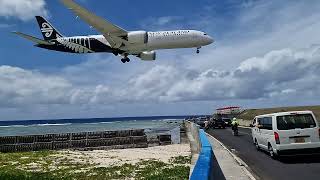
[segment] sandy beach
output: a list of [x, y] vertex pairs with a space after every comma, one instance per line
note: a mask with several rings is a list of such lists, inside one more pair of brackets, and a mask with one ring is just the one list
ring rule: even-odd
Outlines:
[[4, 153], [0, 153], [0, 179], [5, 179], [11, 177], [23, 178], [26, 177], [40, 177], [43, 179], [114, 179], [149, 179], [170, 177], [174, 179], [187, 179], [189, 175], [191, 160], [191, 152], [189, 144], [176, 144], [143, 148], [104, 150], [83, 151], [75, 150], [43, 151]]
[[190, 144], [173, 144], [171, 145], [161, 146], [157, 146], [145, 148], [120, 149], [108, 150], [79, 151], [65, 150], [58, 151], [59, 153], [55, 155], [59, 159], [67, 159], [72, 162], [80, 163], [84, 162], [94, 164], [99, 167], [118, 166], [125, 164], [125, 163], [130, 164], [135, 164], [143, 160], [158, 160], [167, 163], [174, 157], [183, 156], [191, 156]]

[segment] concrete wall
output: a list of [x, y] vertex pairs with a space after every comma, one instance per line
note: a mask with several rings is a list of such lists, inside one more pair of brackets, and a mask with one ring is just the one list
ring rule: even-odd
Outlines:
[[76, 149], [83, 150], [119, 148], [140, 147], [148, 147], [147, 138], [144, 132], [144, 129], [137, 129], [135, 130], [126, 130], [110, 131], [88, 132], [67, 133], [57, 134], [32, 135], [20, 136], [6, 136], [0, 137], [0, 152], [11, 152], [30, 151], [47, 150], [70, 149]]
[[180, 144], [180, 138], [181, 140], [180, 133], [180, 126], [179, 126], [175, 128], [171, 130], [170, 129], [171, 139], [171, 143], [174, 144]]
[[212, 167], [213, 154], [212, 147], [207, 138], [206, 133], [201, 128], [200, 130], [198, 125], [194, 123], [186, 121], [185, 124], [187, 133], [188, 133], [189, 138], [191, 146], [191, 150], [193, 155], [198, 154], [197, 158], [195, 161], [194, 166], [191, 170], [190, 176], [190, 180], [203, 180], [212, 179], [212, 177], [210, 177], [213, 166]]
[[205, 131], [201, 129], [199, 130], [199, 134], [201, 145], [201, 150], [198, 159], [194, 168], [191, 175], [190, 180], [208, 180], [213, 178], [209, 175], [213, 174], [211, 173], [213, 166], [212, 167], [213, 155], [212, 147], [211, 145], [207, 138], [206, 133], [204, 132]]
[[200, 153], [201, 145], [199, 135], [199, 126], [197, 124], [187, 121], [185, 121], [186, 132], [191, 135], [189, 137], [189, 138], [191, 146], [191, 150], [193, 154], [194, 153], [199, 154]]

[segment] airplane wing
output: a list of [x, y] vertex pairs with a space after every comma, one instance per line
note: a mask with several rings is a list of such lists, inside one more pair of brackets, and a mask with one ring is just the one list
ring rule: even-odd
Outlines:
[[18, 35], [24, 38], [34, 42], [38, 44], [51, 45], [52, 45], [54, 44], [47, 41], [45, 41], [41, 39], [25, 34], [20, 32], [11, 32]]
[[126, 36], [128, 32], [125, 30], [117, 26], [98, 16], [92, 13], [78, 4], [76, 3], [72, 0], [61, 0], [63, 4], [76, 14], [79, 17], [87, 23], [96, 29], [103, 34], [107, 41], [110, 43], [111, 47], [119, 48], [121, 45], [126, 44], [125, 40], [120, 37], [122, 36]]

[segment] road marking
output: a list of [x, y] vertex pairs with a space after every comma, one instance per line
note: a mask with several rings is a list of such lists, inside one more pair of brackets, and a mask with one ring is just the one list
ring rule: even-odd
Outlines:
[[207, 133], [206, 134], [214, 139], [225, 149], [229, 152], [234, 159], [240, 166], [244, 166], [244, 168], [242, 168], [248, 177], [252, 180], [256, 180], [256, 179], [253, 175], [248, 169], [249, 168], [247, 164], [240, 158], [233, 153], [220, 141], [211, 135]]

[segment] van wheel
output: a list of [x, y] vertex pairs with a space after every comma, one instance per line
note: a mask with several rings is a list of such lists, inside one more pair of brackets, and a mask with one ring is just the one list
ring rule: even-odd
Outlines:
[[256, 139], [255, 138], [255, 143], [254, 143], [256, 147], [256, 148], [259, 152], [260, 148], [259, 145]]
[[268, 145], [268, 151], [271, 158], [276, 159], [276, 155], [273, 150], [272, 146], [269, 144]]

